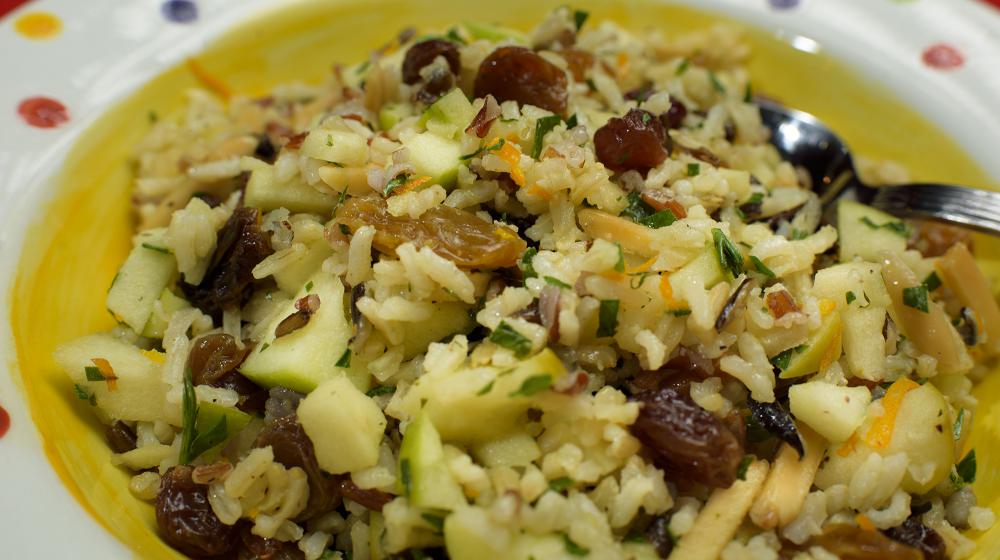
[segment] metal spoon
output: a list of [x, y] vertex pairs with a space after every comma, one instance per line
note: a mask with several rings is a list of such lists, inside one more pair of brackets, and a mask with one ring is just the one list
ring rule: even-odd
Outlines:
[[787, 108], [768, 100], [757, 99], [764, 125], [772, 131], [770, 141], [785, 160], [805, 169], [811, 176], [814, 190], [819, 195], [826, 216], [836, 206], [832, 203], [843, 196], [851, 196], [861, 202], [902, 218], [929, 219], [967, 227], [1000, 236], [1000, 193], [946, 184], [921, 183], [876, 187], [864, 184], [857, 175], [849, 149], [844, 142], [815, 117], [807, 113]]

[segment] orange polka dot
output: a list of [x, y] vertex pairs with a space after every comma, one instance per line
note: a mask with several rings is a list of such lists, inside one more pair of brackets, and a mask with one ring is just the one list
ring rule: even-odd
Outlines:
[[17, 32], [29, 39], [49, 39], [58, 35], [63, 27], [60, 19], [51, 13], [37, 11], [27, 13], [17, 18], [14, 23], [14, 27]]

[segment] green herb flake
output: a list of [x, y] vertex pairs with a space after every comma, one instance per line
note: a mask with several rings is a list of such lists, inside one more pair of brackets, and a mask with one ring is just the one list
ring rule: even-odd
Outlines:
[[344, 235], [351, 235], [351, 231], [349, 227], [345, 224], [341, 223], [338, 225], [340, 232]]
[[311, 291], [314, 286], [314, 282], [310, 280], [305, 286], [305, 292], [307, 293], [311, 292]]
[[84, 368], [86, 379], [89, 381], [105, 381], [106, 379], [104, 375], [100, 372], [99, 368], [92, 366], [86, 366]]
[[751, 263], [754, 267], [757, 272], [769, 278], [774, 278], [776, 277], [775, 273], [771, 270], [764, 264], [762, 260], [755, 256], [751, 255], [750, 258]]
[[552, 375], [545, 373], [526, 378], [518, 389], [509, 393], [508, 397], [516, 397], [521, 396], [526, 397], [530, 397], [551, 387], [552, 383]]
[[941, 278], [937, 275], [936, 271], [933, 271], [924, 279], [923, 284], [927, 289], [928, 292], [932, 292], [938, 289], [942, 284]]
[[856, 297], [852, 290], [845, 293], [845, 298], [847, 305], [849, 305], [855, 301]]
[[566, 121], [566, 126], [568, 130], [574, 128], [579, 125], [578, 124], [578, 117], [576, 113], [575, 113], [567, 120]]
[[480, 147], [479, 149], [472, 153], [460, 156], [459, 159], [463, 161], [467, 161], [484, 153], [485, 152], [491, 152], [496, 151], [503, 147], [506, 141], [504, 138], [499, 138], [495, 143], [489, 146], [484, 147]]
[[372, 398], [384, 395], [391, 394], [395, 393], [397, 387], [391, 386], [381, 385], [383, 386], [377, 386], [367, 391], [366, 394], [367, 396]]
[[489, 393], [492, 389], [495, 383], [495, 379], [492, 380], [478, 391], [477, 390], [476, 396], [483, 396]]
[[614, 336], [616, 332], [618, 324], [618, 316], [620, 304], [619, 300], [614, 299], [612, 300], [601, 300], [599, 308], [599, 325], [597, 331], [597, 337], [607, 337]]
[[347, 348], [340, 357], [335, 364], [336, 367], [343, 368], [349, 368], [351, 363], [351, 355], [352, 353], [350, 348]]
[[960, 439], [964, 430], [966, 419], [966, 409], [962, 408], [959, 412], [953, 426], [953, 438], [956, 442]]
[[641, 224], [653, 229], [657, 229], [668, 226], [674, 223], [677, 219], [676, 215], [671, 210], [666, 209], [664, 210], [653, 214], [639, 221]]
[[400, 473], [400, 480], [404, 490], [404, 496], [409, 497], [412, 491], [412, 479], [410, 462], [408, 458], [402, 458], [399, 467]]
[[495, 344], [513, 351], [517, 357], [522, 358], [526, 356], [531, 352], [532, 344], [529, 339], [518, 332], [506, 322], [502, 321], [498, 326], [491, 334], [489, 340]]
[[642, 200], [640, 193], [632, 191], [628, 193], [626, 200], [627, 204], [625, 208], [619, 215], [621, 217], [626, 217], [634, 222], [639, 223], [655, 214], [655, 209]]
[[690, 61], [688, 58], [684, 58], [678, 66], [675, 72], [675, 76], [681, 76], [687, 71], [690, 66]]
[[977, 466], [975, 450], [973, 449], [957, 464], [955, 465], [955, 469], [950, 476], [951, 481], [958, 487], [962, 487], [971, 484], [975, 481], [976, 477]]
[[438, 532], [442, 534], [444, 523], [444, 518], [441, 516], [429, 513], [422, 513], [420, 517]]
[[739, 464], [737, 471], [737, 478], [740, 480], [746, 480], [746, 474], [749, 467], [754, 461], [754, 456], [750, 455], [745, 455]]
[[452, 27], [446, 32], [445, 38], [453, 42], [463, 45], [467, 44], [465, 40], [459, 33], [457, 27]]
[[864, 224], [870, 228], [875, 229], [886, 229], [908, 239], [910, 235], [909, 227], [904, 223], [900, 221], [892, 221], [881, 224], [877, 224], [871, 220], [868, 216], [864, 216], [859, 220]]
[[576, 30], [579, 31], [583, 26], [587, 20], [589, 16], [589, 12], [581, 10], [575, 10], [573, 14], [574, 22]]
[[539, 118], [536, 122], [533, 147], [531, 157], [537, 160], [540, 156], [542, 151], [545, 136], [557, 126], [561, 121], [561, 117], [557, 115], [551, 115]]
[[691, 309], [674, 309], [667, 312], [673, 316], [680, 317], [687, 316], [691, 314]]
[[537, 249], [533, 247], [528, 247], [523, 254], [518, 264], [518, 267], [521, 271], [524, 279], [537, 277], [537, 273], [533, 267], [532, 260], [537, 253]]
[[564, 289], [572, 289], [572, 286], [564, 282], [559, 279], [552, 276], [544, 276], [543, 278], [546, 283], [550, 285], [558, 287]]
[[562, 535], [566, 551], [573, 556], [586, 556], [589, 554], [590, 550], [575, 543], [567, 534], [563, 533]]
[[222, 443], [227, 438], [228, 434], [227, 417], [221, 414], [209, 430], [201, 432], [196, 430], [194, 439], [191, 443], [189, 455], [192, 460], [200, 456], [207, 451]]
[[772, 365], [780, 371], [783, 371], [788, 368], [790, 362], [795, 349], [788, 349], [776, 355], [769, 360]]
[[636, 544], [646, 543], [647, 541], [644, 535], [640, 532], [631, 532], [623, 538], [623, 542], [630, 543], [638, 543]]
[[261, 347], [259, 351], [259, 353], [261, 353], [265, 351], [271, 345], [268, 343], [264, 343]]
[[333, 142], [332, 135], [328, 134], [326, 138], [326, 146], [331, 147], [333, 146]]
[[709, 71], [709, 78], [712, 86], [714, 90], [721, 94], [726, 94], [726, 89], [719, 79], [717, 75], [713, 72]]
[[618, 254], [618, 258], [614, 267], [614, 271], [622, 273], [625, 271], [625, 266], [624, 253], [620, 243], [616, 243]]
[[81, 400], [88, 401], [91, 406], [96, 406], [96, 398], [95, 394], [90, 393], [83, 387], [78, 384], [74, 384], [74, 393], [77, 398]]
[[179, 455], [179, 464], [189, 464], [194, 457], [191, 455], [192, 449], [192, 445], [196, 436], [196, 423], [198, 411], [197, 399], [192, 380], [192, 374], [189, 368], [184, 371], [183, 383], [182, 404], [182, 422], [181, 443]]
[[143, 248], [164, 254], [171, 254], [168, 248], [158, 246], [143, 242], [141, 245]]
[[700, 171], [700, 163], [688, 163], [687, 165], [686, 172], [688, 177], [693, 177], [699, 175]]
[[753, 100], [753, 96], [751, 84], [747, 82], [744, 89], [743, 100], [744, 103], [751, 103]]
[[407, 182], [409, 178], [409, 174], [403, 173], [394, 177], [388, 181], [384, 189], [383, 193], [385, 197], [389, 197], [393, 192], [402, 186]]
[[925, 313], [929, 313], [928, 294], [928, 289], [926, 285], [920, 285], [903, 289], [903, 303], [907, 306], [916, 309]]
[[722, 268], [727, 271], [732, 278], [738, 277], [744, 270], [744, 263], [742, 254], [739, 250], [726, 236], [719, 228], [712, 228], [712, 233], [717, 257]]
[[565, 476], [558, 478], [549, 481], [549, 489], [554, 492], [560, 493], [567, 490], [571, 488], [575, 485], [574, 479]]

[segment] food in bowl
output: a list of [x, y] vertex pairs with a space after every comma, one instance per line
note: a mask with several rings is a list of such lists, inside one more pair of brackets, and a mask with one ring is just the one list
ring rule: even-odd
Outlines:
[[586, 22], [586, 14], [561, 7], [528, 35], [491, 25], [463, 23], [434, 36], [405, 31], [361, 65], [336, 69], [322, 86], [287, 84], [263, 98], [225, 97], [216, 80], [191, 93], [186, 113], [159, 120], [136, 150], [134, 247], [109, 288], [106, 304], [120, 326], [60, 346], [56, 358], [105, 425], [114, 463], [133, 471], [132, 493], [155, 504], [159, 532], [167, 543], [191, 557], [707, 558], [804, 557], [959, 558], [974, 546], [959, 530], [989, 528], [994, 514], [974, 501], [975, 454], [965, 446], [975, 402], [969, 391], [985, 360], [1000, 350], [1000, 311], [962, 236], [926, 224], [908, 224], [857, 203], [840, 203], [837, 224], [821, 224], [821, 205], [804, 178], [768, 144], [742, 63], [748, 54], [734, 31], [721, 27], [670, 38]]

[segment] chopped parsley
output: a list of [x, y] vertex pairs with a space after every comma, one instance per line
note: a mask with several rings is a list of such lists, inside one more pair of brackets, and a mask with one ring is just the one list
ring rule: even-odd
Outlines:
[[960, 409], [960, 410], [953, 426], [953, 438], [956, 442], [961, 438], [964, 428], [966, 420], [966, 409]]
[[375, 397], [395, 393], [397, 387], [391, 386], [381, 385], [383, 386], [377, 386], [369, 390], [365, 394], [369, 397]]
[[347, 348], [343, 353], [335, 364], [336, 367], [342, 368], [346, 368], [350, 367], [351, 361], [351, 355], [352, 353], [350, 348]]
[[744, 89], [743, 100], [744, 103], [751, 103], [753, 99], [752, 89], [750, 82], [747, 82]]
[[614, 299], [612, 300], [601, 300], [599, 307], [599, 323], [596, 335], [599, 337], [607, 337], [614, 336], [616, 332], [618, 324], [618, 316], [620, 304], [620, 300]]
[[622, 273], [625, 271], [625, 267], [624, 254], [620, 243], [616, 243], [617, 248], [618, 252], [618, 258], [614, 267], [614, 271]]
[[88, 401], [91, 406], [96, 406], [96, 396], [85, 389], [85, 388], [78, 384], [74, 384], [74, 393], [77, 398], [81, 400]]
[[687, 165], [686, 172], [688, 177], [693, 177], [699, 175], [700, 171], [700, 163], [688, 163]]
[[469, 160], [482, 154], [485, 152], [491, 152], [496, 151], [502, 148], [506, 141], [504, 138], [499, 138], [494, 144], [480, 148], [474, 152], [469, 154], [463, 155], [459, 157], [460, 160], [465, 161]]
[[482, 388], [475, 394], [478, 396], [482, 396], [488, 394], [492, 389], [496, 380], [492, 380], [486, 385]]
[[409, 178], [409, 174], [403, 173], [394, 177], [388, 181], [384, 189], [383, 193], [385, 197], [389, 197], [394, 191], [401, 187], [407, 182]]
[[639, 221], [639, 223], [653, 229], [657, 229], [668, 226], [674, 223], [678, 219], [670, 209], [666, 209], [655, 213]]
[[525, 279], [537, 277], [537, 273], [533, 267], [532, 260], [537, 253], [537, 249], [533, 247], [528, 247], [523, 254], [518, 264], [518, 267], [521, 271]]
[[575, 543], [567, 534], [563, 533], [562, 535], [566, 551], [573, 556], [586, 556], [589, 554], [590, 550]]
[[307, 293], [311, 292], [312, 289], [314, 285], [313, 281], [310, 280], [305, 286], [305, 292]]
[[726, 236], [719, 228], [712, 228], [712, 232], [717, 258], [723, 270], [727, 271], [733, 279], [743, 273], [744, 269], [744, 263], [742, 254], [739, 250]]
[[443, 532], [444, 518], [441, 516], [429, 513], [422, 513], [420, 517], [439, 533]]
[[737, 471], [737, 478], [740, 480], [746, 480], [746, 475], [748, 468], [752, 463], [755, 457], [751, 455], [745, 455], [739, 464]]
[[577, 125], [578, 127], [578, 117], [576, 113], [574, 113], [570, 118], [566, 120], [566, 125], [567, 129], [571, 129], [576, 127]]
[[955, 469], [950, 476], [951, 481], [959, 488], [973, 483], [976, 478], [977, 465], [975, 451], [973, 448], [958, 464], [955, 465]]
[[678, 66], [675, 72], [675, 75], [680, 76], [684, 74], [688, 69], [690, 65], [690, 61], [688, 58], [684, 58]]
[[938, 289], [942, 285], [942, 281], [937, 274], [936, 271], [932, 271], [923, 281], [923, 285], [927, 288], [928, 292], [932, 292]]
[[465, 40], [459, 33], [457, 27], [452, 27], [446, 32], [445, 38], [451, 41], [463, 45], [467, 44]]
[[526, 378], [518, 389], [509, 393], [508, 397], [516, 397], [520, 396], [529, 397], [547, 389], [551, 387], [552, 383], [552, 379], [551, 375], [544, 373]]
[[522, 358], [526, 356], [531, 352], [532, 344], [529, 339], [518, 332], [506, 322], [502, 321], [494, 331], [490, 335], [489, 340], [495, 344], [513, 351], [517, 357]]
[[225, 414], [220, 415], [208, 429], [199, 430], [198, 424], [200, 408], [197, 403], [197, 399], [193, 384], [191, 370], [185, 370], [182, 400], [182, 424], [181, 443], [179, 455], [179, 464], [188, 464], [205, 452], [223, 442], [228, 435], [227, 418]]
[[920, 285], [902, 289], [903, 301], [906, 306], [916, 309], [925, 313], [929, 313], [928, 296], [928, 289], [926, 285]]
[[164, 254], [171, 254], [168, 248], [158, 246], [143, 242], [141, 245], [143, 248]]
[[328, 134], [326, 138], [326, 146], [331, 147], [333, 146], [333, 142], [332, 135]]
[[84, 368], [86, 379], [89, 381], [105, 381], [106, 379], [104, 375], [100, 371], [98, 367], [92, 366], [86, 366]]
[[640, 193], [632, 191], [628, 193], [626, 200], [627, 204], [625, 208], [619, 216], [627, 218], [637, 223], [639, 223], [656, 213], [655, 209], [644, 201], [641, 197]]
[[561, 117], [557, 115], [551, 115], [539, 118], [536, 122], [533, 147], [531, 155], [536, 161], [540, 156], [542, 151], [544, 138], [557, 125], [561, 122]]
[[790, 348], [776, 355], [769, 360], [772, 365], [780, 371], [783, 371], [788, 368], [790, 362], [795, 350], [794, 348]]
[[849, 305], [855, 301], [856, 297], [852, 290], [845, 293], [845, 299], [847, 304]]
[[572, 286], [564, 282], [559, 279], [552, 276], [544, 276], [543, 278], [546, 283], [550, 285], [558, 287], [564, 289], [572, 289]]
[[555, 492], [560, 493], [567, 490], [571, 488], [575, 485], [575, 481], [572, 478], [564, 476], [564, 477], [557, 478], [549, 481], [549, 489]]
[[775, 273], [771, 270], [764, 264], [762, 260], [755, 256], [751, 255], [750, 260], [756, 271], [761, 274], [769, 278], [774, 278], [776, 277]]
[[259, 351], [259, 353], [261, 353], [267, 349], [271, 345], [268, 343], [264, 343], [261, 347]]
[[721, 94], [726, 94], [726, 89], [719, 79], [717, 75], [713, 72], [709, 71], [709, 78], [712, 86], [714, 90]]
[[579, 31], [588, 19], [589, 15], [588, 11], [579, 10], [575, 10], [573, 14], [574, 22], [576, 30]]
[[872, 221], [868, 216], [864, 216], [859, 220], [864, 224], [870, 228], [875, 229], [886, 229], [903, 237], [908, 238], [910, 234], [909, 227], [901, 221], [891, 221], [880, 225]]
[[686, 308], [681, 309], [676, 309], [668, 311], [669, 314], [679, 317], [687, 316], [691, 314], [691, 310]]

